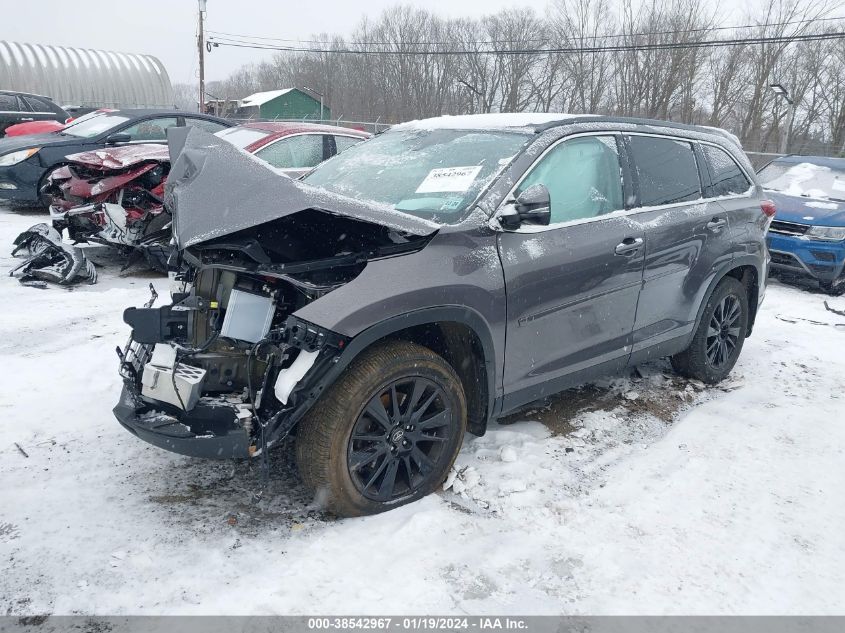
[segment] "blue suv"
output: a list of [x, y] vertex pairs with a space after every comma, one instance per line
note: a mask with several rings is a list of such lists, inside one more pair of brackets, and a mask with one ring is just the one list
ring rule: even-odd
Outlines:
[[769, 229], [767, 242], [771, 255], [771, 269], [789, 276], [811, 278], [817, 281], [822, 289], [831, 294], [841, 294], [845, 289], [843, 270], [845, 266], [845, 159], [808, 156], [784, 156], [770, 163], [758, 173], [760, 181], [778, 211]]

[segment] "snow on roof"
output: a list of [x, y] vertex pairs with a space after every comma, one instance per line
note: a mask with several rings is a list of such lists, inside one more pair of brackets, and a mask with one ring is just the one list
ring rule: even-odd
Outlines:
[[594, 117], [598, 115], [588, 114], [542, 113], [488, 113], [486, 114], [478, 114], [446, 116], [411, 121], [392, 126], [392, 130], [431, 129], [496, 129], [516, 127], [528, 127], [566, 119]]
[[272, 100], [293, 90], [293, 88], [286, 88], [288, 89], [283, 89], [271, 91], [258, 92], [248, 96], [241, 100], [240, 107], [260, 106]]

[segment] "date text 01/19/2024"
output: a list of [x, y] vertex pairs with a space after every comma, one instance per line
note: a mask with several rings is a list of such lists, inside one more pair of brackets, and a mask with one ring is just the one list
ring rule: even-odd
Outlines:
[[387, 617], [346, 617], [324, 618], [309, 618], [307, 625], [309, 630], [387, 630], [392, 629], [411, 630], [524, 630], [528, 628], [527, 623], [524, 619], [507, 617], [441, 617], [420, 616], [403, 618]]

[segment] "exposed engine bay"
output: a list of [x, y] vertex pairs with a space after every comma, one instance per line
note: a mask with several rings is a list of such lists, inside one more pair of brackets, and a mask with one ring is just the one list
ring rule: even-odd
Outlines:
[[50, 201], [50, 211], [53, 227], [60, 233], [67, 229], [69, 238], [76, 243], [95, 243], [119, 249], [127, 256], [127, 266], [143, 258], [152, 269], [164, 272], [170, 251], [172, 217], [163, 204], [164, 189], [170, 169], [169, 153], [165, 145], [134, 145], [74, 154], [67, 157], [70, 163], [55, 170], [50, 174], [41, 193]]
[[[245, 457], [255, 455], [283, 439], [322, 391], [327, 374], [348, 342], [341, 336], [296, 318], [296, 311], [357, 277], [371, 259], [407, 253], [422, 248], [429, 239], [365, 221], [310, 209], [181, 250], [180, 272], [171, 305], [126, 309], [124, 319], [132, 328], [132, 337], [126, 348], [118, 351], [125, 385], [124, 396], [115, 411], [126, 427], [151, 442], [177, 452], [210, 457]], [[125, 422], [128, 407], [134, 411], [131, 426]]]

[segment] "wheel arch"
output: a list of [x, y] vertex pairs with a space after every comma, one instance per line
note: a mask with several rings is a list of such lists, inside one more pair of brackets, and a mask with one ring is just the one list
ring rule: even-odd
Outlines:
[[749, 310], [749, 317], [746, 332], [746, 338], [750, 336], [753, 328], [757, 313], [759, 298], [761, 275], [759, 262], [754, 256], [744, 256], [733, 260], [729, 263], [713, 278], [704, 294], [698, 309], [692, 333], [696, 331], [700, 323], [707, 302], [720, 282], [727, 276], [731, 276], [739, 280], [745, 286], [748, 298]]
[[444, 358], [453, 368], [461, 380], [467, 400], [468, 414], [468, 430], [477, 435], [484, 435], [488, 421], [492, 416], [495, 397], [496, 359], [492, 333], [485, 319], [477, 312], [465, 306], [450, 305], [426, 308], [389, 318], [369, 327], [352, 338], [338, 358], [328, 382], [333, 383], [344, 369], [352, 363], [362, 352], [376, 344], [391, 339], [408, 340], [427, 347]]

